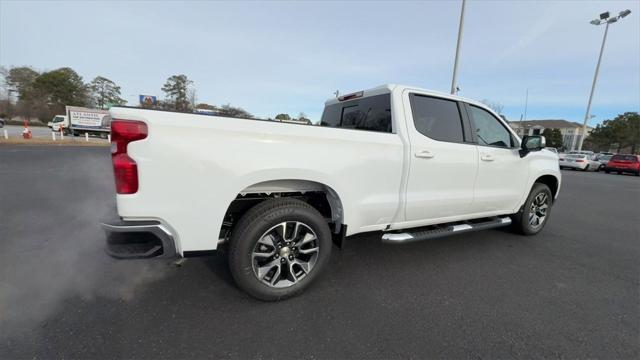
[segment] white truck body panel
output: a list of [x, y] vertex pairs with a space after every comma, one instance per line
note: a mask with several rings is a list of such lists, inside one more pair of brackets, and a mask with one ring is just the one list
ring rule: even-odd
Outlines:
[[[399, 229], [495, 215], [513, 214], [519, 209], [536, 179], [543, 175], [552, 175], [560, 181], [557, 157], [547, 150], [530, 153], [522, 159], [516, 147], [509, 149], [435, 141], [418, 133], [413, 125], [408, 93], [418, 93], [471, 103], [489, 111], [485, 105], [458, 97], [404, 86], [388, 85], [363, 92], [365, 96], [386, 93], [391, 93], [392, 133], [388, 133], [214, 116], [115, 107], [110, 110], [112, 119], [144, 121], [148, 126], [148, 138], [128, 144], [128, 154], [137, 164], [140, 187], [136, 194], [117, 196], [118, 214], [126, 220], [159, 220], [170, 229], [175, 239], [177, 252], [215, 249], [225, 214], [230, 204], [239, 194], [282, 192], [293, 189], [304, 190], [331, 189], [341, 201], [341, 222], [348, 225], [346, 235], [378, 230]], [[504, 124], [514, 138], [520, 140], [510, 127]], [[330, 99], [325, 104], [335, 104], [338, 99]], [[490, 162], [481, 159], [487, 156], [494, 157]]]

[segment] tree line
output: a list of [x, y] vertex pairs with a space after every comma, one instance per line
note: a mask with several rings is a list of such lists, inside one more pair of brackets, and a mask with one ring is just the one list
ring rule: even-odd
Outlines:
[[640, 149], [640, 114], [637, 112], [625, 112], [610, 120], [606, 120], [596, 126], [585, 140], [585, 148], [597, 151], [607, 151], [613, 148], [617, 153], [626, 152], [636, 154]]
[[[28, 118], [37, 118], [45, 121], [58, 114], [63, 114], [66, 106], [74, 106], [104, 108], [110, 105], [124, 105], [127, 101], [121, 98], [120, 87], [108, 78], [101, 76], [97, 76], [90, 83], [85, 83], [80, 75], [70, 67], [65, 67], [49, 71], [40, 72], [26, 66], [8, 68], [0, 68], [0, 75], [2, 82], [2, 93], [8, 95], [0, 101], [0, 113], [6, 117], [21, 116]], [[17, 102], [13, 104], [12, 97], [13, 93], [17, 93]]]
[[[8, 68], [0, 67], [0, 117], [10, 119], [16, 116], [22, 116], [28, 119], [37, 118], [45, 123], [56, 115], [65, 113], [65, 106], [89, 107], [103, 109], [118, 105], [126, 105], [127, 101], [121, 97], [121, 87], [107, 77], [97, 76], [87, 84], [76, 71], [69, 67], [65, 67], [49, 71], [38, 71], [28, 66], [21, 66]], [[217, 114], [235, 117], [254, 118], [252, 114], [240, 107], [225, 104], [218, 106], [202, 102], [198, 102], [197, 93], [192, 81], [185, 74], [178, 74], [168, 77], [161, 90], [164, 94], [164, 99], [151, 103], [140, 104], [141, 107], [147, 108], [187, 112], [208, 110]], [[285, 121], [292, 120], [311, 123], [304, 113], [300, 113], [297, 119], [283, 113], [276, 115], [275, 120]]]

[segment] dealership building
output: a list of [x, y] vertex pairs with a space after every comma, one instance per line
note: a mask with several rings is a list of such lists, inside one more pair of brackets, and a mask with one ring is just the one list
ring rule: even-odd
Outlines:
[[[571, 150], [576, 149], [583, 134], [582, 131], [582, 124], [561, 119], [550, 119], [546, 120], [511, 121], [509, 124], [514, 131], [521, 137], [525, 135], [541, 135], [545, 129], [559, 129], [563, 137], [563, 144], [566, 149]], [[587, 136], [594, 129], [591, 127], [587, 127]]]

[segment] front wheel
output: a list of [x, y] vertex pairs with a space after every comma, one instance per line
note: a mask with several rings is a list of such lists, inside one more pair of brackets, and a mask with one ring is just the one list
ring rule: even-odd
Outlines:
[[516, 214], [512, 216], [513, 228], [519, 233], [526, 235], [534, 235], [541, 231], [544, 227], [549, 218], [550, 212], [552, 206], [553, 198], [551, 191], [547, 185], [540, 183], [535, 183], [522, 209]]
[[322, 215], [314, 208], [301, 200], [286, 198], [267, 200], [256, 205], [245, 213], [235, 227], [231, 236], [229, 248], [229, 264], [232, 275], [239, 287], [255, 298], [267, 301], [281, 300], [298, 294], [310, 285], [322, 271], [329, 259], [332, 245], [330, 229]]

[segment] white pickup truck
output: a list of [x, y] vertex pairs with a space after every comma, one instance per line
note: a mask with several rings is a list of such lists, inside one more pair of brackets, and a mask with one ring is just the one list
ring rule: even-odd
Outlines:
[[102, 225], [107, 229], [107, 252], [118, 258], [160, 257], [171, 258], [206, 254], [224, 244], [228, 247], [229, 264], [237, 285], [256, 298], [275, 301], [299, 293], [313, 281], [327, 264], [334, 242], [341, 246], [343, 237], [365, 232], [379, 231], [381, 240], [394, 245], [471, 231], [510, 225], [518, 232], [529, 236], [538, 233], [548, 221], [551, 207], [559, 192], [561, 177], [556, 154], [544, 149], [545, 142], [542, 136], [529, 136], [521, 140], [499, 116], [479, 102], [409, 86], [387, 85], [327, 100], [319, 126], [295, 124], [261, 120], [116, 107], [111, 109], [112, 151], [120, 222]]

